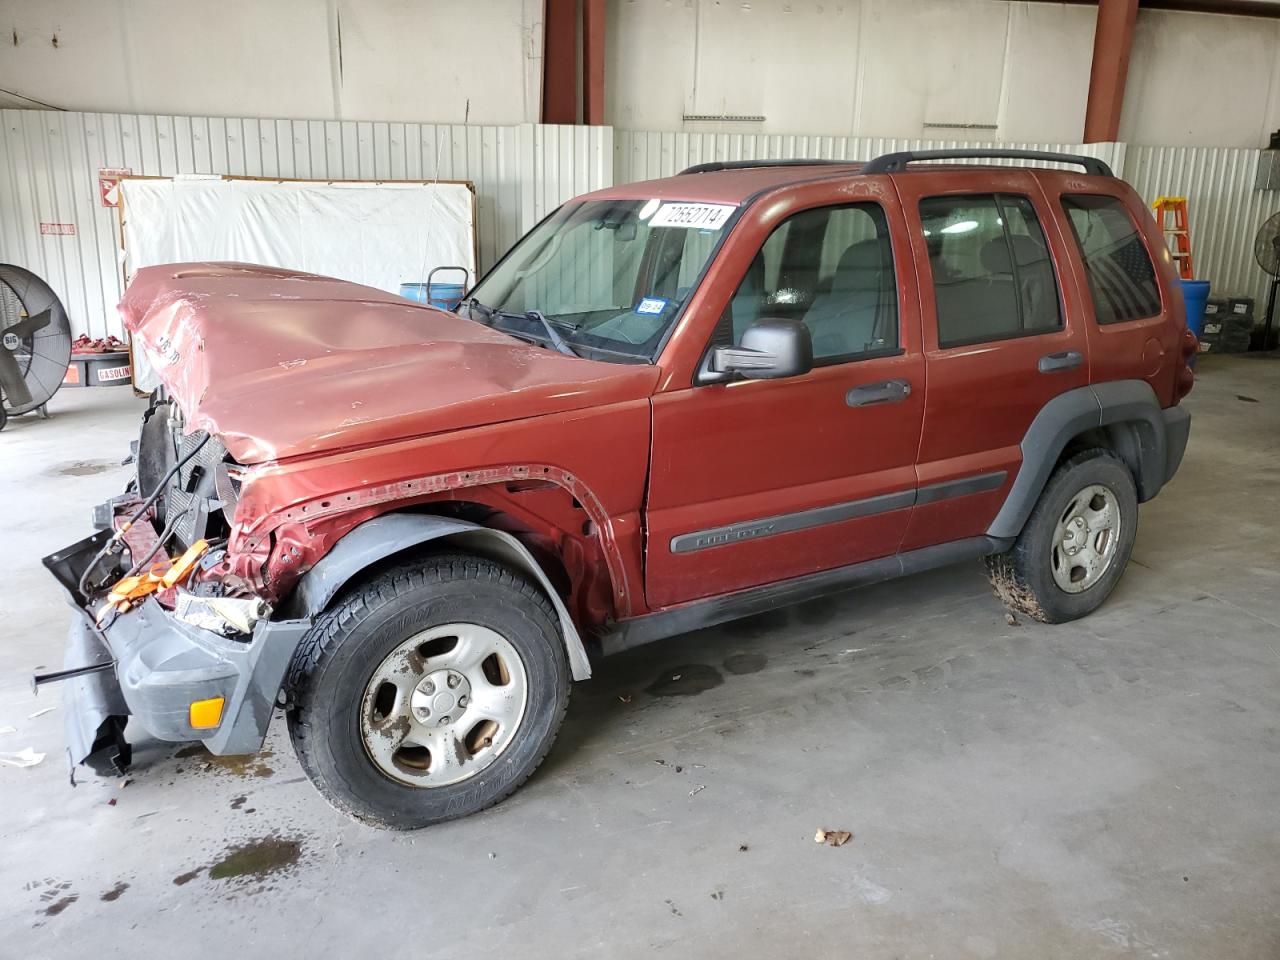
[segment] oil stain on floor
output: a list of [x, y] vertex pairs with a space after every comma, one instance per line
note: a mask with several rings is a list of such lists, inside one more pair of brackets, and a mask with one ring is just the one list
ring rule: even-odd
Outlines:
[[60, 898], [45, 908], [43, 912], [48, 916], [56, 916], [60, 914], [69, 906], [78, 901], [79, 897], [78, 894], [70, 894]]
[[646, 690], [648, 694], [661, 697], [696, 695], [722, 685], [724, 680], [720, 672], [713, 667], [703, 664], [689, 664], [666, 669]]
[[269, 836], [230, 847], [225, 852], [224, 857], [209, 867], [209, 878], [217, 880], [244, 878], [259, 879], [287, 869], [297, 864], [302, 853], [302, 841], [296, 838]]
[[758, 672], [766, 666], [767, 658], [764, 654], [748, 653], [732, 654], [724, 660], [723, 666], [726, 671], [735, 675], [744, 675]]
[[220, 756], [212, 754], [199, 742], [179, 749], [173, 756], [177, 759], [195, 759], [199, 765], [198, 769], [219, 769], [236, 776], [244, 778], [250, 777], [269, 778], [276, 772], [266, 761], [274, 755], [272, 751], [268, 749], [253, 755], [229, 756]]
[[96, 460], [92, 461], [71, 461], [56, 465], [46, 472], [53, 475], [68, 476], [89, 476], [102, 473], [120, 466], [118, 462], [107, 460]]
[[199, 867], [174, 877], [172, 882], [181, 887], [207, 871], [209, 879], [224, 881], [255, 881], [267, 879], [274, 874], [288, 872], [299, 863], [303, 848], [303, 842], [300, 838], [271, 835], [231, 845], [225, 848], [220, 858], [206, 867]]

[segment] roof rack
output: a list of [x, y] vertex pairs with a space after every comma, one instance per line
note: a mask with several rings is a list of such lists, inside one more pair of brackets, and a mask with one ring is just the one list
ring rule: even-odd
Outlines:
[[727, 161], [714, 161], [691, 166], [681, 171], [680, 175], [704, 173], [741, 169], [775, 167], [828, 165], [833, 166], [857, 166], [859, 161], [852, 160], [818, 159], [805, 159], [770, 159]]
[[884, 154], [865, 164], [859, 172], [863, 174], [880, 174], [905, 172], [909, 163], [921, 161], [961, 159], [1005, 159], [1036, 160], [1079, 165], [1085, 168], [1086, 174], [1109, 177], [1115, 176], [1106, 161], [1093, 157], [1056, 152], [1010, 149], [979, 149], [975, 148], [909, 151]]

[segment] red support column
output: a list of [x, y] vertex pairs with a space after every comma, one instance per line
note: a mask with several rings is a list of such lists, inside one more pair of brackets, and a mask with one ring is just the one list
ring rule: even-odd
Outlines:
[[583, 123], [590, 125], [604, 125], [605, 45], [605, 0], [582, 0], [583, 23], [582, 27], [583, 45]]
[[1083, 139], [1087, 143], [1116, 141], [1118, 136], [1138, 0], [1099, 0], [1094, 42], [1094, 47]]
[[556, 124], [573, 124], [577, 122], [576, 86], [577, 82], [577, 42], [576, 38], [577, 16], [575, 0], [545, 0], [544, 19], [542, 122]]

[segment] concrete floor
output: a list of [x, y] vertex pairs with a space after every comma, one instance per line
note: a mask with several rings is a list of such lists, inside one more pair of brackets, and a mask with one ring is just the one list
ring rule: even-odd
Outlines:
[[[329, 809], [303, 779], [278, 720], [262, 759], [219, 761], [175, 744], [144, 743], [128, 786], [84, 774], [68, 787], [56, 690], [33, 699], [24, 677], [35, 665], [60, 665], [67, 614], [38, 558], [86, 534], [88, 505], [119, 490], [128, 472], [116, 465], [133, 433], [141, 404], [122, 393], [64, 391], [53, 402], [53, 420], [16, 419], [0, 437], [0, 726], [0, 752], [30, 746], [49, 755], [36, 767], [0, 771], [0, 957], [282, 957], [314, 952], [343, 957], [458, 958], [484, 950], [524, 957], [629, 957], [661, 950], [683, 957], [1244, 957], [1280, 956], [1280, 544], [1280, 361], [1221, 357], [1202, 364], [1191, 446], [1177, 481], [1143, 511], [1134, 563], [1109, 604], [1089, 619], [1069, 626], [1009, 625], [974, 563], [690, 635], [612, 659], [577, 689], [562, 737], [542, 770], [510, 801], [480, 816], [406, 836], [357, 827]], [[815, 845], [818, 827], [854, 833], [841, 848]]]

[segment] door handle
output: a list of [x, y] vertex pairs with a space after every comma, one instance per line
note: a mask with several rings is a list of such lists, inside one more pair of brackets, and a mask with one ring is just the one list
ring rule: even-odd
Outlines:
[[897, 379], [862, 385], [852, 388], [846, 394], [846, 402], [848, 406], [853, 407], [902, 402], [911, 394], [911, 386], [908, 381]]
[[1080, 351], [1070, 350], [1042, 356], [1038, 362], [1038, 369], [1040, 373], [1047, 373], [1071, 370], [1081, 365], [1084, 361], [1084, 356]]

